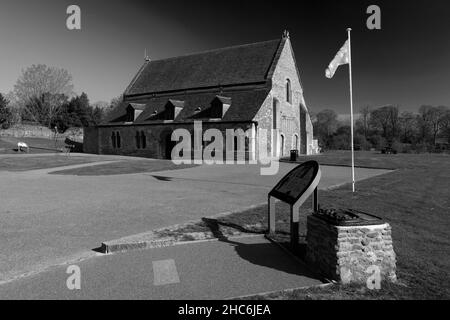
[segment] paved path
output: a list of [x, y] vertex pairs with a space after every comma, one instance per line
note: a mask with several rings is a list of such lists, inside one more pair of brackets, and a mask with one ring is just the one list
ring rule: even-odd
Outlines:
[[[292, 169], [296, 165], [287, 163], [280, 163], [280, 172], [275, 176], [261, 176], [257, 165], [238, 165], [204, 166], [173, 171], [104, 176], [48, 175], [46, 170], [32, 174], [7, 172], [0, 172], [0, 283], [25, 273], [36, 272], [56, 264], [92, 256], [92, 249], [97, 247], [104, 241], [111, 240], [224, 212], [241, 210], [252, 205], [267, 201], [267, 193], [283, 174]], [[324, 167], [320, 188], [326, 188], [349, 180], [350, 168], [340, 167]], [[357, 169], [356, 175], [360, 179], [387, 172], [387, 170]], [[116, 158], [102, 156], [102, 161]]]
[[77, 263], [80, 271], [80, 290], [68, 290], [66, 281], [71, 275], [66, 273], [68, 265], [55, 267], [43, 273], [11, 282], [0, 286], [0, 299], [221, 299], [289, 288], [317, 285], [321, 283], [305, 267], [279, 248], [262, 237], [246, 237], [248, 238], [231, 239], [227, 242], [219, 241], [180, 245], [171, 247], [100, 256]]

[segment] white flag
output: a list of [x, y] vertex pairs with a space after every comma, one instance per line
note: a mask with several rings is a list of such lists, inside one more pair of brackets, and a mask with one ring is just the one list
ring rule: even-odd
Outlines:
[[338, 66], [349, 63], [349, 41], [347, 40], [330, 63], [327, 69], [326, 70], [325, 74], [327, 78], [332, 78]]

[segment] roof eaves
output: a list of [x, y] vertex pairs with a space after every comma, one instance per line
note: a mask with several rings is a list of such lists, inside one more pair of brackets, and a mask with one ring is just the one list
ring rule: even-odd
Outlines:
[[146, 92], [130, 94], [126, 94], [123, 98], [131, 98], [145, 96], [150, 95], [148, 96], [156, 97], [156, 95], [174, 94], [181, 93], [183, 94], [192, 93], [192, 91], [210, 91], [216, 89], [220, 90], [223, 89], [237, 87], [265, 85], [268, 83], [268, 79], [264, 80], [265, 81], [249, 82], [239, 83], [223, 85], [208, 86], [202, 87], [197, 87], [180, 89], [172, 90], [160, 91]]
[[150, 62], [150, 60], [146, 60], [142, 66], [140, 68], [137, 73], [132, 80], [125, 90], [123, 94], [124, 96], [128, 94], [129, 91], [133, 86], [137, 80], [140, 76], [143, 71], [144, 71], [146, 67]]
[[265, 79], [271, 79], [272, 77], [278, 62], [284, 47], [286, 42], [286, 38], [282, 38], [279, 43], [278, 47], [272, 59], [271, 65], [270, 66], [266, 73]]

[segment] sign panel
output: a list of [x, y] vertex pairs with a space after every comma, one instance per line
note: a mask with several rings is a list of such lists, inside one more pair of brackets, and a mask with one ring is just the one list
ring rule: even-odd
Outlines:
[[308, 161], [302, 164], [301, 164], [286, 174], [270, 192], [269, 195], [285, 202], [289, 204], [294, 205], [307, 190], [313, 185], [316, 187], [320, 179], [320, 175], [319, 164], [315, 161]]

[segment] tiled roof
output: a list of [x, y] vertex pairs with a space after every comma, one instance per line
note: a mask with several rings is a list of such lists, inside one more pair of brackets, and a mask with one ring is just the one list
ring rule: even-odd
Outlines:
[[[173, 105], [182, 108], [174, 121], [189, 121], [212, 118], [212, 102], [217, 99], [230, 106], [221, 121], [252, 121], [269, 93], [271, 87], [267, 81], [271, 76], [287, 39], [280, 39], [214, 50], [190, 55], [149, 62], [145, 63], [126, 90], [124, 97], [125, 101], [115, 108], [102, 123], [119, 124], [126, 121], [126, 107], [131, 104], [135, 109], [144, 110], [133, 123], [138, 124], [159, 122], [166, 118], [166, 106], [169, 102]], [[133, 96], [143, 94], [142, 98]]]
[[130, 105], [136, 110], [144, 110], [145, 108], [145, 104], [137, 103], [129, 103], [129, 105]]
[[143, 94], [201, 88], [215, 87], [262, 82], [267, 80], [267, 75], [271, 67], [282, 39], [224, 48], [195, 54], [147, 62], [141, 69], [126, 91], [125, 95]]
[[[203, 93], [199, 93], [181, 94], [174, 97], [156, 97], [148, 99], [145, 109], [134, 122], [134, 124], [141, 124], [164, 119], [165, 107], [169, 100], [183, 101], [183, 107], [175, 121], [191, 121], [210, 118], [211, 104], [213, 100], [217, 98], [217, 92], [207, 92]], [[221, 120], [224, 121], [249, 121], [253, 120], [270, 91], [270, 87], [248, 90], [239, 90], [221, 93], [220, 96], [231, 102], [231, 106]], [[105, 123], [115, 123], [119, 124], [125, 121], [127, 102], [123, 105], [119, 106], [111, 116], [106, 119]], [[200, 113], [198, 110], [199, 106], [201, 109]]]
[[169, 99], [169, 101], [174, 107], [178, 107], [183, 108], [184, 106], [184, 101], [177, 100], [171, 99]]

